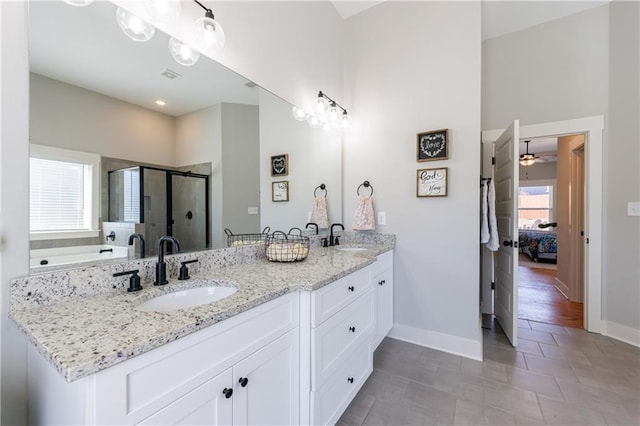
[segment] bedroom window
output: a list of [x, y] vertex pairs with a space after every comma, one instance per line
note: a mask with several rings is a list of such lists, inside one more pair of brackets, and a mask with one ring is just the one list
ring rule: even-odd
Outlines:
[[544, 230], [537, 227], [540, 224], [546, 224], [554, 221], [553, 200], [553, 186], [549, 185], [542, 185], [538, 186], [523, 186], [519, 187], [518, 207], [519, 207], [518, 222], [519, 229], [529, 229]]

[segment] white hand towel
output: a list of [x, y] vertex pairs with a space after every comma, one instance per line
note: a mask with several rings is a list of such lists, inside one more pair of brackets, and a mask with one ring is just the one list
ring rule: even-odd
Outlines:
[[356, 209], [352, 229], [358, 231], [375, 230], [375, 224], [373, 204], [371, 196], [359, 196]]
[[326, 197], [324, 195], [315, 197], [310, 221], [316, 223], [318, 226], [318, 228], [328, 228], [329, 226], [328, 208], [327, 201]]
[[487, 248], [492, 251], [496, 251], [499, 249], [500, 245], [497, 226], [497, 222], [495, 210], [495, 188], [493, 180], [489, 181], [488, 198], [488, 203], [489, 231], [490, 235], [489, 240], [487, 243]]
[[481, 202], [482, 206], [481, 227], [481, 243], [488, 243], [490, 236], [489, 232], [488, 203], [488, 189], [489, 181], [483, 181], [482, 188]]

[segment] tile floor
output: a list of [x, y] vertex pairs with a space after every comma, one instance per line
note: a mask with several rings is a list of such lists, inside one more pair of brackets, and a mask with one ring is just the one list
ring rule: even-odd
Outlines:
[[518, 348], [511, 347], [500, 329], [484, 330], [484, 363], [388, 338], [384, 340], [374, 354], [374, 371], [339, 421], [338, 425], [533, 425], [640, 425], [640, 349], [612, 339], [578, 329], [567, 328], [520, 319], [520, 339]]

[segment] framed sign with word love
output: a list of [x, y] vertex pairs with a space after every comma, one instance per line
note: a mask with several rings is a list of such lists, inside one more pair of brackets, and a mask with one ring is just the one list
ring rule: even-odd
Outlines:
[[271, 156], [271, 176], [288, 176], [288, 154], [281, 154], [279, 155]]
[[448, 192], [448, 168], [421, 169], [417, 170], [417, 197], [436, 197], [447, 196]]
[[448, 159], [449, 144], [448, 129], [439, 129], [441, 130], [430, 131], [417, 134], [417, 161], [421, 162], [437, 160], [444, 160]]

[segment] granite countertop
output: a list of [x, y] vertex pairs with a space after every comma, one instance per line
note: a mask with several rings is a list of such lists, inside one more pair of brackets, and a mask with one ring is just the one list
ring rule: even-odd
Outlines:
[[[377, 255], [393, 249], [393, 244], [356, 244], [367, 249], [363, 251], [343, 251], [332, 248], [312, 248], [306, 260], [294, 263], [274, 263], [261, 259], [219, 268], [195, 275], [188, 281], [179, 281], [174, 278], [165, 286], [155, 287], [148, 282], [140, 292], [108, 294], [65, 300], [48, 306], [11, 311], [10, 316], [28, 339], [65, 379], [70, 382], [92, 374], [226, 319], [293, 291], [313, 291], [374, 262]], [[238, 291], [225, 299], [205, 305], [168, 312], [144, 312], [133, 309], [140, 303], [165, 293], [187, 288], [207, 285], [216, 280], [220, 285], [237, 287]]]

